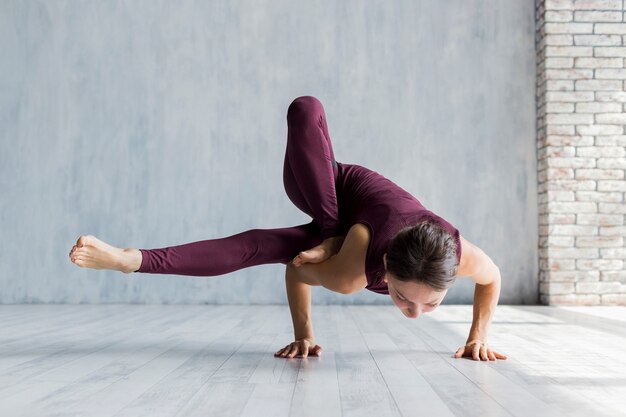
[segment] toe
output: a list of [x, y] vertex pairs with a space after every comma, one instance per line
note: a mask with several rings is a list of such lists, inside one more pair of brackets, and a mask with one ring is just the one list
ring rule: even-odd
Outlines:
[[76, 246], [81, 247], [88, 244], [92, 243], [95, 238], [94, 236], [90, 235], [81, 235], [77, 241]]

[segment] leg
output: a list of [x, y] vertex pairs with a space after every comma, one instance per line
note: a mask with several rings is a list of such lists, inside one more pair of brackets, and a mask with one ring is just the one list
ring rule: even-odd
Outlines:
[[339, 212], [335, 186], [338, 174], [338, 169], [328, 132], [326, 117], [323, 106], [317, 98], [310, 96], [302, 96], [297, 98], [290, 104], [287, 114], [288, 130], [287, 147], [284, 161], [283, 180], [286, 193], [292, 202], [301, 210], [312, 217], [316, 223], [320, 226], [322, 239], [344, 234], [339, 219]]
[[253, 229], [227, 237], [200, 241], [169, 247], [154, 249], [139, 249], [142, 255], [142, 260], [139, 269], [133, 272], [198, 276], [213, 276], [226, 274], [241, 269], [262, 264], [279, 263], [286, 264], [302, 250], [318, 245], [321, 241], [318, 225], [312, 222], [307, 224], [292, 227], [272, 229]]

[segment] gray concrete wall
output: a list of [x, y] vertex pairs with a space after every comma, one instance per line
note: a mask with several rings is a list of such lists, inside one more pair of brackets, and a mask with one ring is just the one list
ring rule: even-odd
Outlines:
[[[0, 236], [0, 303], [100, 303], [111, 302], [184, 303], [286, 303], [283, 265], [262, 265], [219, 277], [192, 277], [118, 273], [77, 268], [68, 260], [67, 253], [80, 234], [92, 234], [118, 247], [158, 247], [232, 235], [251, 228], [285, 227], [311, 221], [286, 197], [282, 184], [282, 163], [285, 149], [287, 105], [298, 95], [314, 95], [324, 102], [337, 161], [368, 166], [403, 186], [429, 208], [458, 227], [464, 237], [483, 248], [499, 265], [503, 274], [502, 303], [534, 303], [537, 299], [537, 217], [536, 184], [534, 13], [533, 1], [341, 1], [292, 2], [286, 1], [79, 2], [1, 0], [0, 5]], [[390, 298], [365, 291], [349, 297], [314, 288], [315, 303], [390, 303]], [[473, 285], [464, 278], [449, 292], [446, 302], [471, 302]]]

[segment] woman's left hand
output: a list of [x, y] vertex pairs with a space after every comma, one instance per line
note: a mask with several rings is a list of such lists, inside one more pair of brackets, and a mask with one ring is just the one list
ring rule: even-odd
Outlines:
[[455, 358], [467, 357], [471, 357], [475, 360], [493, 360], [502, 359], [506, 360], [508, 357], [489, 348], [486, 343], [479, 340], [467, 341], [465, 345], [459, 348], [454, 355]]

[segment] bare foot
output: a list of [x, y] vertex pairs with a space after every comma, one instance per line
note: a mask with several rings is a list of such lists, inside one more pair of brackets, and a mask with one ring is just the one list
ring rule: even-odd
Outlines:
[[72, 262], [81, 267], [97, 269], [109, 269], [129, 273], [137, 270], [141, 264], [141, 253], [136, 249], [123, 249], [112, 246], [102, 241], [91, 235], [84, 235], [79, 237], [76, 244], [70, 251], [69, 256]]

